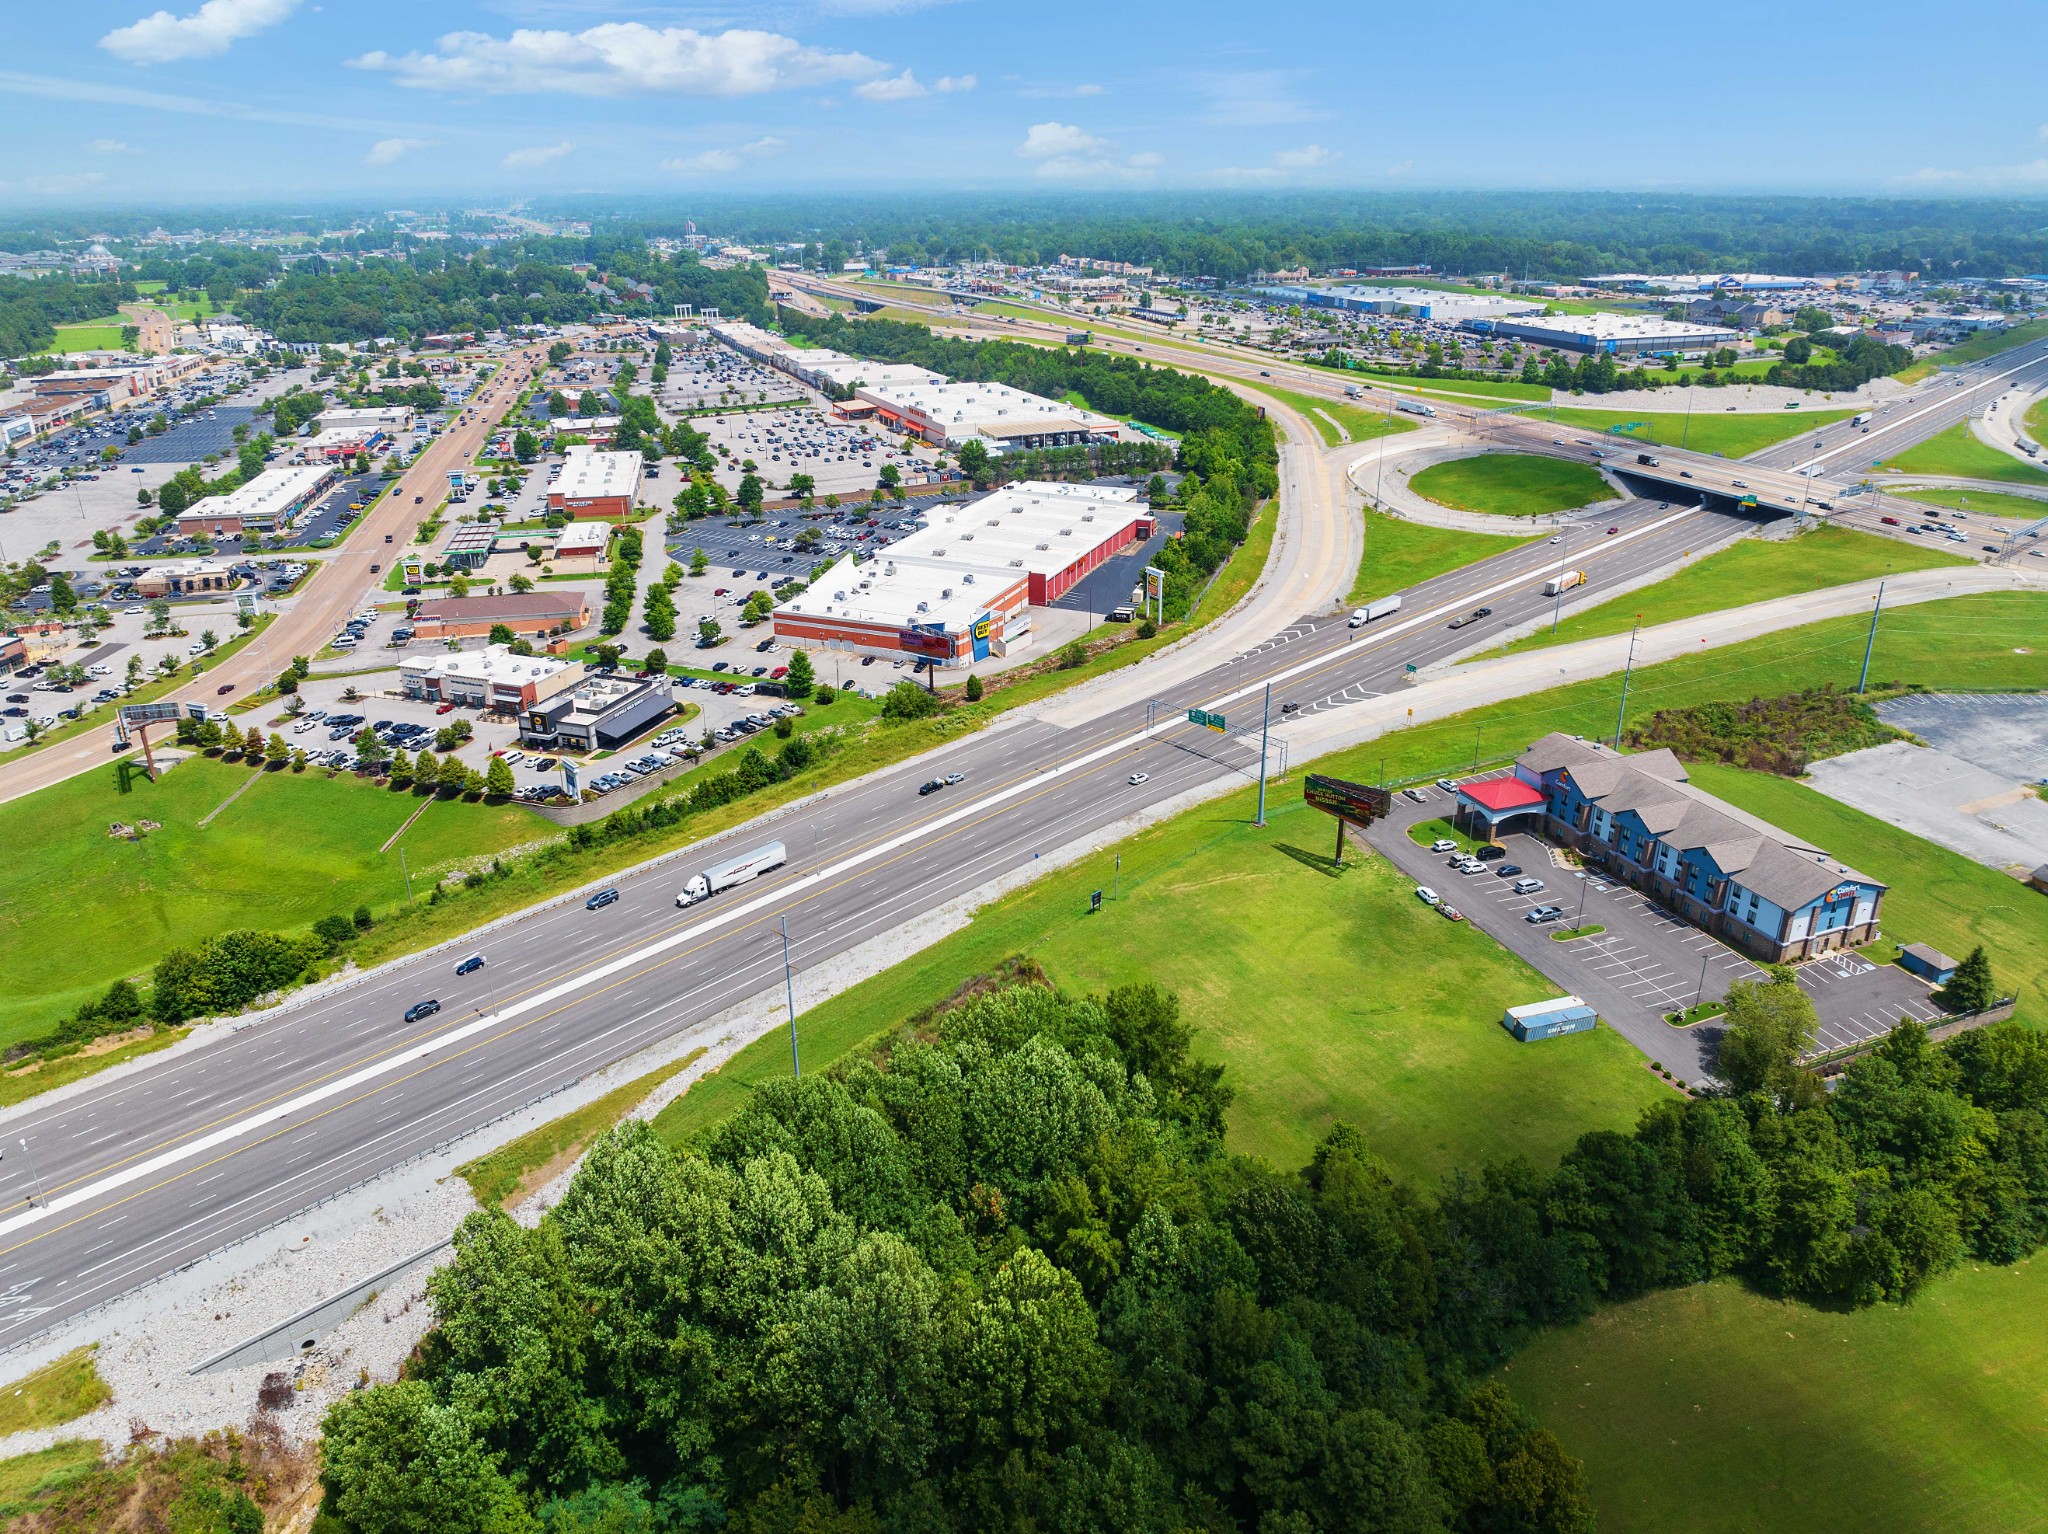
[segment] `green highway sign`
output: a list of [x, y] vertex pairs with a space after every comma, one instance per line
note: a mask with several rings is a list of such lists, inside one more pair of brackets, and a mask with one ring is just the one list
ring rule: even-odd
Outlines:
[[1186, 714], [1189, 722], [1223, 733], [1226, 729], [1225, 715], [1214, 713], [1191, 707]]

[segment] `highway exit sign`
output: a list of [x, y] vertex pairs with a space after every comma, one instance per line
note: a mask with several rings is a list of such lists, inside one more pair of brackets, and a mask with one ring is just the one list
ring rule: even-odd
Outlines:
[[1213, 713], [1197, 708], [1190, 708], [1187, 714], [1188, 722], [1222, 733], [1226, 730], [1225, 716], [1219, 713]]

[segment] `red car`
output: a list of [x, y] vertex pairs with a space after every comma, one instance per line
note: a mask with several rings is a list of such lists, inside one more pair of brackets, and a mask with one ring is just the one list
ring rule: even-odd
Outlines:
[[1610, 526], [1607, 530], [1607, 535], [1610, 536], [1617, 534], [1619, 530], [1618, 526]]
[[229, 683], [221, 685], [217, 689], [217, 696], [225, 695], [235, 690], [235, 684]]
[[444, 715], [454, 709], [456, 705], [451, 701], [440, 703], [436, 710], [437, 715]]
[[778, 666], [773, 669], [770, 674], [771, 679], [778, 680], [786, 676], [789, 668], [786, 666]]

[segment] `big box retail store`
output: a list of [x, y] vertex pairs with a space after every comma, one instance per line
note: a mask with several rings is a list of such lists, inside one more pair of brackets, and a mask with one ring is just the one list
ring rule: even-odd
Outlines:
[[1031, 607], [1054, 603], [1082, 577], [1153, 531], [1153, 515], [1134, 488], [1028, 481], [1000, 490], [969, 505], [936, 512], [928, 526], [858, 563], [851, 555], [839, 560], [773, 613], [776, 638], [798, 645], [838, 645], [881, 654], [911, 654], [951, 667], [1006, 654], [1032, 636]]

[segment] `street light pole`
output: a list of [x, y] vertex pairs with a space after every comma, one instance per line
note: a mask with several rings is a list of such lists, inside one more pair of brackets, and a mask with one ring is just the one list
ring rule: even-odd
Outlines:
[[1270, 682], [1265, 685], [1262, 719], [1257, 816], [1254, 824], [1260, 828], [1266, 825], [1265, 807], [1266, 791], [1267, 747], [1270, 722], [1270, 702], [1271, 686]]
[[792, 1053], [793, 1075], [800, 1078], [801, 1072], [793, 994], [793, 981], [790, 960], [786, 915], [780, 919], [780, 930], [785, 976], [786, 1003], [788, 1010], [788, 1023]]
[[1632, 627], [1628, 656], [1621, 695], [1614, 741], [1614, 749], [1619, 750], [1625, 717], [1627, 697], [1632, 676], [1633, 654], [1640, 625], [1640, 614]]
[[1881, 580], [1876, 597], [1862, 664], [1857, 691], [1859, 695], [1865, 693], [1879, 617], [1881, 613], [1885, 581]]
[[31, 1190], [29, 1202], [33, 1206], [41, 1186], [41, 1181], [28, 1140], [23, 1136], [19, 1142], [28, 1160], [31, 1179]]

